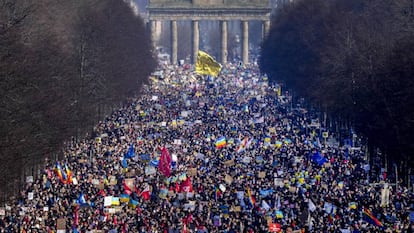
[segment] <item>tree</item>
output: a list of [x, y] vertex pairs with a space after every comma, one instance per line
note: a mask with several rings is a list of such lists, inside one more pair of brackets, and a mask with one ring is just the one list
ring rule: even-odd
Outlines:
[[270, 80], [283, 83], [311, 101], [329, 114], [332, 121], [344, 122], [357, 128], [358, 132], [368, 138], [370, 146], [380, 148], [391, 162], [408, 165], [409, 153], [414, 145], [412, 129], [414, 110], [411, 99], [414, 92], [412, 82], [408, 77], [412, 75], [412, 56], [411, 49], [413, 34], [413, 4], [410, 0], [387, 1], [383, 0], [369, 1], [351, 1], [339, 0], [328, 2], [314, 0], [312, 1], [298, 1], [279, 12], [274, 20], [268, 38], [263, 42], [260, 63], [261, 70], [270, 75]]
[[147, 83], [149, 74], [155, 69], [156, 61], [153, 55], [149, 36], [146, 32], [143, 21], [132, 10], [127, 3], [114, 0], [99, 1], [95, 0], [57, 1], [48, 0], [28, 1], [11, 1], [3, 0], [0, 4], [0, 85], [0, 100], [2, 104], [0, 108], [0, 182], [2, 194], [17, 189], [21, 175], [28, 174], [35, 175], [44, 158], [59, 154], [65, 142], [72, 136], [80, 137], [90, 132], [95, 122], [121, 102], [138, 94], [143, 84]]
[[281, 10], [277, 16], [273, 19], [271, 29], [269, 34], [262, 44], [262, 51], [259, 62], [262, 71], [268, 74], [272, 80], [276, 80], [283, 83], [289, 87], [293, 87], [298, 93], [303, 94], [308, 93], [312, 87], [312, 80], [318, 76], [317, 64], [319, 64], [319, 57], [316, 51], [324, 41], [323, 34], [325, 33], [324, 20], [324, 15], [327, 7], [325, 1], [315, 0], [309, 1], [299, 1], [285, 7]]

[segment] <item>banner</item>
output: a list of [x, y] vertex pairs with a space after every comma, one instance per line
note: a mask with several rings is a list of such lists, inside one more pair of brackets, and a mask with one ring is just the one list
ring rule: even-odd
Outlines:
[[222, 68], [221, 64], [220, 64], [216, 61], [208, 54], [200, 50], [198, 52], [196, 64], [195, 68], [195, 72], [201, 75], [208, 75], [212, 76], [217, 77]]
[[159, 171], [165, 176], [168, 177], [171, 175], [171, 163], [172, 159], [170, 154], [166, 148], [165, 146], [164, 146], [161, 151], [161, 155], [160, 160], [158, 166]]
[[268, 222], [268, 228], [270, 232], [281, 232], [281, 228], [280, 224], [276, 223], [274, 223], [270, 222], [269, 224]]
[[66, 228], [66, 219], [64, 218], [60, 218], [58, 219], [57, 220], [57, 224], [56, 229], [59, 230], [65, 230]]
[[389, 191], [388, 184], [385, 184], [383, 189], [381, 191], [381, 206], [384, 207], [389, 205], [389, 193], [390, 195]]

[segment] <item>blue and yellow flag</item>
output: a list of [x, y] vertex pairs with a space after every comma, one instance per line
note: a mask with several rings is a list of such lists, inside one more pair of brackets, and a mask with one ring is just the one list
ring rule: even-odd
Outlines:
[[357, 205], [356, 202], [351, 202], [348, 204], [348, 208], [351, 209], [357, 209]]
[[208, 75], [212, 76], [217, 77], [222, 68], [221, 64], [220, 64], [216, 61], [208, 54], [204, 52], [199, 50], [198, 53], [195, 68], [195, 72], [201, 75]]

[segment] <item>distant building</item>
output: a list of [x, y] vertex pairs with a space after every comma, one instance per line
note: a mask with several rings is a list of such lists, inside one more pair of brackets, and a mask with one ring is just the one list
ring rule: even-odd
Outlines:
[[277, 9], [281, 7], [286, 4], [293, 2], [295, 0], [270, 0], [270, 6], [272, 10], [271, 14], [274, 15]]
[[147, 7], [149, 1], [147, 0], [133, 0], [138, 6], [138, 7], [140, 14], [143, 13], [147, 12], [146, 11], [146, 7]]

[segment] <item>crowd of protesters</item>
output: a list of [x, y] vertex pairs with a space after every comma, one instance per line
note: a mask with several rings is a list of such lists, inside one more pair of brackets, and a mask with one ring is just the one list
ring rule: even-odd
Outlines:
[[387, 185], [388, 177], [367, 177], [369, 169], [366, 165], [364, 150], [351, 148], [341, 143], [328, 143], [326, 137], [333, 139], [329, 129], [321, 130], [316, 126], [309, 126], [317, 119], [304, 109], [291, 109], [292, 105], [277, 86], [269, 85], [256, 66], [245, 66], [227, 64], [218, 77], [199, 76], [187, 67], [165, 65], [157, 77], [151, 78], [151, 84], [144, 87], [142, 95], [97, 124], [94, 135], [68, 147], [61, 161], [47, 161], [41, 176], [28, 181], [16, 201], [5, 206], [0, 213], [0, 232], [229, 232], [413, 232], [413, 192], [402, 185]]

